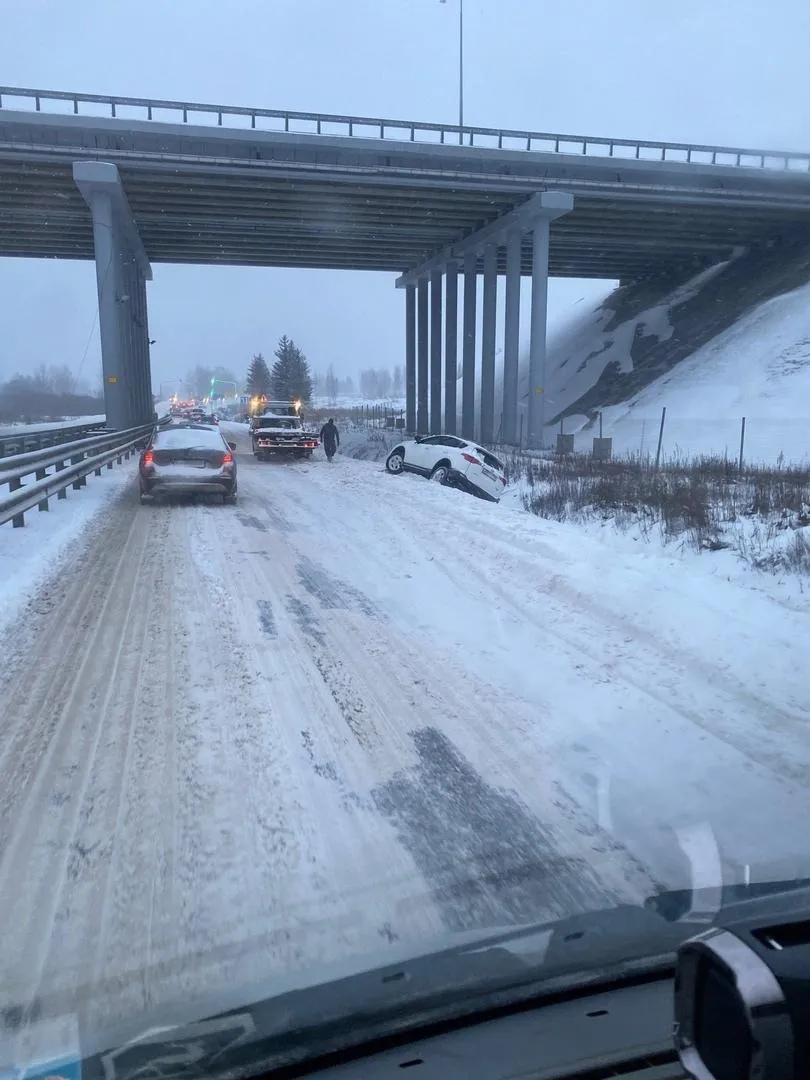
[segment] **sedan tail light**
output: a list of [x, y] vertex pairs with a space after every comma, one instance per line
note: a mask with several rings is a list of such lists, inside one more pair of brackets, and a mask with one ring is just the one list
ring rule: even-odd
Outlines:
[[142, 458], [142, 462], [144, 466], [152, 466], [154, 463], [154, 454], [152, 450], [146, 450], [143, 454]]
[[462, 456], [468, 463], [475, 465], [481, 465], [481, 461], [476, 457], [463, 451]]
[[223, 465], [233, 464], [233, 454], [230, 452], [226, 452], [223, 456]]

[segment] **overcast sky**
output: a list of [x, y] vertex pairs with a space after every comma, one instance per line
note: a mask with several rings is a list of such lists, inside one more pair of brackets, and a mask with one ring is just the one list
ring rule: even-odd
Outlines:
[[[473, 125], [802, 150], [810, 150], [809, 1], [800, 0], [465, 0], [465, 119]], [[16, 86], [453, 122], [457, 119], [457, 0], [140, 0], [134, 5], [105, 0], [9, 0], [1, 6], [0, 80]], [[194, 363], [223, 364], [241, 372], [255, 350], [269, 355], [282, 332], [299, 341], [317, 370], [331, 362], [344, 373], [403, 361], [403, 300], [390, 275], [155, 265], [149, 296], [154, 384], [184, 374]], [[94, 269], [90, 263], [4, 260], [0, 262], [0, 379], [43, 362], [66, 362], [96, 383], [100, 382]], [[597, 283], [552, 282], [550, 319], [558, 322], [575, 303], [605, 288]]]

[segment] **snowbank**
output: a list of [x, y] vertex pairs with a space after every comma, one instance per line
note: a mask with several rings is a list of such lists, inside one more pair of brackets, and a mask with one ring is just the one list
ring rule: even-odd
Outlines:
[[0, 527], [0, 630], [11, 622], [45, 579], [69, 563], [71, 550], [97, 517], [105, 512], [109, 505], [133, 481], [135, 465], [132, 459], [111, 470], [103, 469], [101, 477], [89, 476], [86, 487], [77, 492], [69, 489], [67, 501], [49, 500], [50, 511], [46, 513], [28, 512], [25, 516], [26, 526], [15, 530], [10, 523]]

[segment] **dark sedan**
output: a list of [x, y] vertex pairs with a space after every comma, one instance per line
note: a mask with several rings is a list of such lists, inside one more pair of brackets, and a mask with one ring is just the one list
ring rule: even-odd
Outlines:
[[237, 468], [235, 458], [236, 444], [227, 442], [218, 429], [200, 424], [188, 423], [170, 426], [157, 432], [141, 455], [139, 464], [140, 502], [149, 498], [174, 492], [220, 494], [225, 501], [235, 502], [237, 494]]

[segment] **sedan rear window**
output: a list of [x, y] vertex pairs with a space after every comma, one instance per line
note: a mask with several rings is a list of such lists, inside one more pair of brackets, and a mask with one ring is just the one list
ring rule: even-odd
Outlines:
[[156, 449], [182, 449], [188, 447], [209, 446], [213, 449], [223, 450], [223, 438], [216, 429], [195, 425], [188, 426], [170, 428], [158, 432], [153, 439], [152, 446]]

